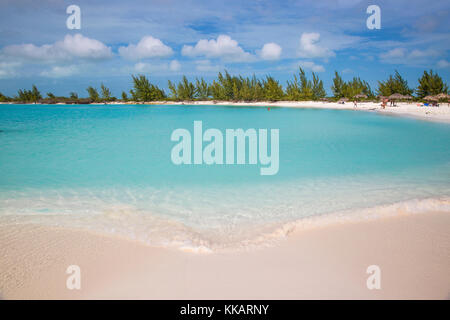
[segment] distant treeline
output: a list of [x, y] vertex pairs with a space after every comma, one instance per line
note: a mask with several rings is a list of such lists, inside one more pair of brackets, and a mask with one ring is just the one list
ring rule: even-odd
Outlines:
[[88, 98], [79, 98], [77, 93], [71, 92], [69, 97], [57, 97], [49, 91], [44, 99], [37, 87], [33, 85], [31, 90], [19, 90], [15, 97], [8, 97], [0, 93], [0, 101], [24, 103], [36, 102], [45, 103], [87, 103], [121, 101], [125, 102], [130, 101], [142, 102], [159, 101], [183, 101], [206, 100], [235, 101], [275, 101], [286, 100], [293, 101], [328, 100], [335, 101], [341, 98], [375, 100], [381, 96], [387, 97], [393, 94], [398, 94], [419, 100], [427, 96], [448, 93], [448, 86], [439, 75], [431, 70], [425, 71], [419, 80], [419, 85], [416, 89], [409, 87], [407, 82], [397, 71], [384, 81], [378, 81], [378, 88], [374, 92], [367, 82], [356, 77], [349, 81], [344, 81], [336, 71], [331, 88], [333, 96], [327, 98], [322, 80], [313, 72], [310, 79], [301, 67], [298, 74], [294, 75], [292, 80], [288, 81], [285, 88], [275, 79], [271, 76], [267, 76], [261, 79], [254, 77], [231, 76], [227, 71], [219, 72], [218, 77], [209, 84], [202, 78], [196, 78], [195, 82], [189, 81], [185, 75], [179, 83], [168, 81], [169, 93], [151, 83], [146, 75], [132, 75], [133, 88], [127, 92], [123, 91], [120, 100], [113, 96], [110, 90], [101, 83], [100, 90], [91, 86], [87, 87]]

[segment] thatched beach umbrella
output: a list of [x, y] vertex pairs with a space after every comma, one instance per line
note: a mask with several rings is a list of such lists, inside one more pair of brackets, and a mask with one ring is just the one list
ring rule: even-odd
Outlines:
[[395, 93], [391, 95], [387, 98], [390, 100], [391, 104], [391, 106], [395, 106], [395, 101], [400, 100], [403, 98], [403, 95], [398, 93]]
[[408, 95], [403, 95], [402, 99], [407, 100], [411, 100], [414, 98], [412, 96]]
[[367, 95], [363, 94], [358, 94], [353, 97], [356, 99], [367, 99], [368, 97]]
[[435, 98], [437, 98], [439, 100], [448, 100], [450, 97], [450, 95], [443, 93], [441, 93], [435, 96]]
[[440, 100], [436, 97], [438, 96], [433, 96], [429, 95], [431, 96], [427, 96], [423, 98], [424, 100], [429, 101], [436, 101]]
[[347, 102], [350, 101], [346, 98], [342, 98], [338, 100], [338, 103], [345, 102]]
[[396, 93], [391, 95], [388, 98], [391, 100], [399, 100], [403, 98], [404, 96], [402, 94]]
[[436, 97], [438, 100], [439, 101], [446, 101], [448, 106], [450, 105], [450, 95], [449, 95], [445, 93], [441, 93], [436, 96]]

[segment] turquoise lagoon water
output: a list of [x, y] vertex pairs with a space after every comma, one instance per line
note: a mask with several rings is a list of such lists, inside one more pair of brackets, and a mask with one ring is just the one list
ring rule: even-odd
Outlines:
[[[156, 245], [196, 249], [214, 249], [265, 243], [284, 236], [292, 227], [315, 217], [332, 217], [342, 219], [352, 212], [354, 218], [363, 218], [401, 211], [450, 210], [450, 125], [355, 111], [279, 108], [235, 107], [200, 106], [91, 106], [1, 105], [0, 113], [0, 223], [29, 222], [88, 229], [117, 234]], [[171, 150], [176, 143], [170, 140], [171, 133], [178, 128], [186, 128], [192, 132], [195, 119], [203, 121], [203, 129], [216, 128], [224, 132], [228, 128], [280, 129], [279, 173], [272, 176], [260, 176], [260, 165], [174, 165], [171, 160]]]

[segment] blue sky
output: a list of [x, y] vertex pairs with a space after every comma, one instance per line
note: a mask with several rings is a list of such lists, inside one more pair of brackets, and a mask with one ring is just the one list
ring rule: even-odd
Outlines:
[[[270, 74], [277, 78], [284, 86], [301, 65], [307, 72], [315, 71], [324, 82], [328, 93], [335, 69], [347, 80], [358, 75], [376, 88], [376, 81], [385, 79], [396, 69], [406, 77], [411, 86], [415, 86], [424, 69], [434, 69], [448, 82], [450, 78], [450, 1], [424, 0], [365, 0], [225, 1], [160, 0], [152, 1], [116, 1], [2, 0], [0, 4], [0, 92], [13, 96], [19, 88], [28, 88], [35, 83], [44, 94], [50, 91], [58, 95], [68, 95], [70, 91], [77, 91], [80, 96], [86, 96], [86, 87], [90, 85], [99, 87], [102, 82], [118, 96], [131, 88], [131, 74], [143, 73], [150, 76], [151, 81], [166, 89], [168, 79], [178, 81], [183, 74], [194, 80], [197, 75], [211, 81], [219, 71], [226, 69], [233, 74], [264, 76]], [[81, 8], [81, 30], [69, 30], [66, 26], [66, 8], [73, 3]], [[369, 30], [366, 25], [368, 5], [378, 5], [381, 10], [381, 30]]]

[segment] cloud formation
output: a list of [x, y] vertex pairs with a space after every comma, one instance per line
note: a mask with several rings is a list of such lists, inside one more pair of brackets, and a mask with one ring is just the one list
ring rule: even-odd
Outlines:
[[155, 38], [151, 36], [145, 36], [136, 44], [138, 45], [130, 44], [127, 46], [123, 46], [119, 48], [119, 54], [126, 59], [131, 60], [139, 60], [149, 58], [162, 58], [171, 56], [173, 54], [173, 50], [168, 46], [163, 43], [160, 39]]
[[54, 78], [58, 78], [71, 76], [78, 73], [79, 71], [77, 67], [75, 66], [55, 66], [50, 69], [51, 70], [46, 70], [42, 71], [40, 75], [44, 77]]
[[197, 60], [199, 61], [195, 61], [196, 66], [196, 70], [202, 72], [217, 72], [224, 68], [224, 66], [218, 65], [213, 65], [210, 60]]
[[[136, 63], [133, 67], [133, 72], [143, 73], [148, 72], [165, 72], [169, 71], [176, 72], [180, 70], [181, 68], [181, 64], [176, 60], [172, 60], [170, 63], [166, 62], [150, 63], [144, 62], [140, 62]], [[128, 68], [125, 72], [129, 72]]]
[[433, 49], [429, 49], [423, 50], [415, 49], [410, 51], [404, 48], [395, 48], [380, 54], [380, 58], [383, 62], [395, 64], [421, 64], [429, 62], [431, 58], [432, 59], [440, 56], [439, 52]]
[[321, 65], [315, 64], [314, 62], [308, 61], [300, 61], [298, 64], [298, 66], [302, 67], [302, 68], [310, 70], [314, 72], [324, 72], [325, 70], [325, 68]]
[[22, 64], [15, 62], [0, 62], [0, 79], [6, 78], [10, 78], [16, 76], [16, 68], [20, 66]]
[[206, 40], [206, 39], [199, 40], [195, 46], [184, 45], [182, 49], [182, 55], [190, 57], [194, 57], [203, 56], [207, 58], [220, 58], [226, 61], [235, 62], [248, 61], [252, 59], [252, 55], [249, 53], [244, 51], [239, 45], [237, 41], [226, 35], [219, 35], [217, 39]]
[[331, 50], [327, 48], [318, 45], [320, 38], [320, 34], [315, 32], [311, 33], [302, 33], [300, 40], [299, 47], [297, 53], [299, 57], [304, 58], [320, 58], [327, 59], [335, 56], [335, 53]]
[[176, 60], [172, 60], [169, 65], [169, 69], [174, 72], [177, 71], [181, 70], [181, 64]]
[[265, 43], [260, 53], [260, 57], [264, 60], [279, 60], [281, 55], [282, 49], [278, 44], [272, 42], [272, 43]]
[[440, 68], [449, 68], [450, 66], [450, 62], [447, 61], [447, 60], [441, 59], [443, 60], [439, 60], [437, 64], [437, 67]]
[[112, 57], [111, 49], [101, 42], [97, 40], [86, 37], [80, 34], [73, 35], [66, 35], [63, 41], [59, 41], [52, 44], [47, 44], [39, 46], [32, 44], [10, 45], [3, 48], [1, 52], [3, 56], [33, 61], [58, 61], [71, 60], [75, 58], [88, 59], [104, 59]]

